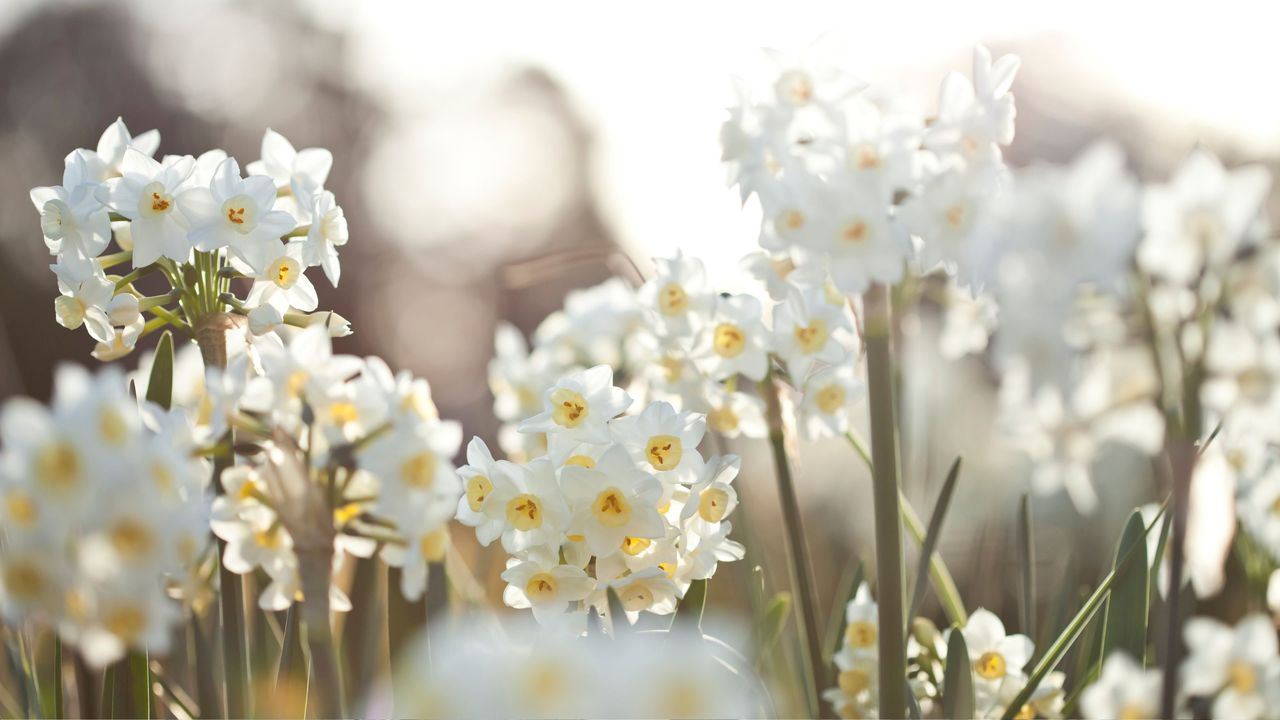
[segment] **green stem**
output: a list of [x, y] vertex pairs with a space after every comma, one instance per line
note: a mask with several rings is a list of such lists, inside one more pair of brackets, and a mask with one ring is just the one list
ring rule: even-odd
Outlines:
[[790, 562], [792, 584], [799, 601], [796, 606], [796, 618], [805, 648], [802, 657], [806, 683], [805, 695], [809, 717], [817, 717], [825, 708], [819, 699], [821, 673], [826, 669], [821, 657], [822, 647], [819, 636], [818, 613], [813, 576], [802, 525], [802, 516], [787, 454], [780, 399], [772, 377], [766, 377], [759, 388], [765, 400], [771, 450], [773, 455], [784, 522], [784, 543]]
[[898, 474], [897, 427], [894, 408], [894, 373], [891, 345], [892, 322], [887, 290], [884, 285], [874, 284], [864, 295], [864, 335], [866, 348], [873, 471], [873, 498], [875, 521], [877, 571], [879, 595], [879, 662], [880, 716], [898, 718], [907, 717], [904, 590], [904, 562], [902, 544], [902, 518]]
[[63, 650], [61, 638], [55, 632], [54, 637], [54, 699], [53, 718], [60, 719], [65, 717], [64, 700], [63, 665]]
[[[931, 583], [950, 622], [962, 626], [967, 623], [968, 615], [952, 574], [941, 555], [935, 551], [929, 563]], [[899, 504], [903, 524], [918, 549], [923, 547], [925, 539], [925, 527], [906, 495], [899, 489]], [[874, 474], [874, 464], [869, 452], [861, 440], [854, 433], [850, 432], [845, 435], [846, 439], [863, 460], [868, 470]]]
[[133, 256], [132, 250], [119, 252], [100, 256], [97, 259], [101, 269], [106, 270], [123, 263], [131, 261]]

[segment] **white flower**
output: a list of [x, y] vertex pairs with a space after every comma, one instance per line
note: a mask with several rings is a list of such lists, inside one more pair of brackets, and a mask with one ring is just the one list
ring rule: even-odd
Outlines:
[[101, 342], [110, 342], [116, 334], [107, 311], [115, 291], [115, 283], [107, 279], [94, 261], [75, 254], [63, 254], [52, 268], [56, 273], [61, 294], [54, 302], [55, 318], [59, 325], [74, 330], [84, 325], [91, 336]]
[[607, 422], [631, 406], [632, 399], [626, 392], [613, 386], [613, 370], [608, 366], [601, 365], [564, 376], [546, 391], [543, 400], [543, 412], [520, 422], [520, 432], [541, 432], [559, 434], [566, 441], [606, 443], [611, 439]]
[[854, 366], [855, 359], [851, 357], [813, 373], [805, 382], [801, 401], [797, 409], [799, 426], [804, 437], [810, 440], [840, 436], [850, 430], [855, 413], [863, 398], [865, 387]]
[[[629, 621], [634, 622], [642, 610], [661, 615], [671, 614], [675, 609], [678, 598], [678, 588], [662, 568], [652, 567], [621, 577], [599, 587], [593, 594], [591, 603], [601, 609], [602, 615], [608, 615], [606, 589], [611, 588], [616, 592]], [[612, 618], [613, 622], [621, 622], [622, 618]]]
[[742, 436], [750, 438], [764, 438], [767, 434], [767, 425], [764, 418], [764, 401], [760, 398], [741, 392], [729, 391], [718, 383], [705, 383], [700, 396], [705, 404], [707, 425], [709, 429], [727, 438]]
[[701, 369], [714, 380], [725, 379], [740, 373], [753, 380], [762, 380], [768, 370], [767, 347], [767, 332], [762, 322], [762, 309], [759, 300], [747, 294], [719, 298], [710, 321], [700, 334], [692, 354]]
[[1008, 93], [1020, 64], [1018, 56], [1004, 55], [993, 63], [990, 51], [981, 45], [974, 49], [973, 68], [973, 82], [954, 72], [945, 77], [941, 87], [937, 117], [925, 133], [925, 145], [936, 152], [956, 154], [971, 162], [984, 155], [989, 147], [1008, 144], [1013, 140], [1015, 112], [1013, 95]]
[[1080, 708], [1083, 715], [1090, 720], [1108, 720], [1118, 718], [1153, 718], [1159, 716], [1160, 706], [1161, 671], [1157, 669], [1145, 670], [1128, 655], [1121, 650], [1108, 655], [1096, 682], [1084, 689], [1080, 697]]
[[[252, 307], [269, 304], [283, 314], [292, 308], [305, 312], [314, 311], [318, 305], [318, 297], [314, 286], [305, 275], [306, 266], [303, 259], [304, 248], [298, 242], [282, 243], [275, 241], [274, 249], [277, 256], [259, 269], [245, 304]], [[271, 248], [270, 241], [264, 241], [265, 248]]]
[[845, 631], [843, 639], [844, 652], [855, 657], [867, 657], [874, 658], [878, 656], [878, 605], [871, 595], [869, 586], [863, 581], [857, 590], [854, 597], [847, 604], [845, 610]]
[[160, 135], [159, 130], [151, 129], [133, 137], [122, 118], [118, 117], [101, 135], [96, 146], [96, 151], [90, 155], [90, 165], [94, 170], [98, 180], [104, 180], [122, 175], [125, 156], [130, 148], [137, 151], [149, 158], [153, 157], [159, 147]]
[[573, 513], [568, 529], [568, 533], [582, 535], [592, 553], [598, 557], [604, 557], [619, 551], [625, 538], [658, 538], [664, 535], [664, 522], [656, 507], [663, 493], [662, 486], [656, 478], [637, 468], [635, 463], [621, 446], [613, 446], [601, 456], [592, 468], [570, 465], [561, 470], [561, 483], [565, 496], [569, 500]]
[[829, 205], [820, 219], [815, 220], [807, 247], [829, 259], [829, 272], [837, 288], [845, 294], [862, 294], [872, 283], [891, 284], [901, 279], [909, 248], [905, 234], [888, 215], [889, 192], [874, 179], [847, 175], [838, 183], [824, 189], [819, 201]]
[[450, 540], [447, 522], [451, 515], [451, 507], [448, 503], [437, 502], [432, 499], [419, 497], [408, 500], [411, 506], [396, 513], [397, 531], [406, 542], [403, 546], [388, 543], [382, 547], [381, 557], [388, 565], [401, 568], [401, 591], [405, 598], [411, 601], [419, 600], [427, 589], [427, 565], [432, 562], [443, 562]]
[[416, 512], [415, 498], [428, 499], [452, 509], [461, 491], [460, 482], [451, 460], [461, 444], [461, 426], [453, 421], [430, 420], [426, 421], [395, 423], [390, 431], [376, 438], [360, 451], [358, 458], [360, 467], [382, 481], [374, 507], [381, 516], [396, 520], [406, 516], [402, 513]]
[[1228, 172], [1216, 157], [1202, 150], [1196, 150], [1186, 160], [1168, 184], [1148, 187], [1144, 197], [1143, 215], [1147, 236], [1139, 248], [1138, 259], [1144, 269], [1171, 282], [1189, 285], [1204, 268], [1216, 269], [1230, 260], [1245, 241], [1251, 226], [1258, 217], [1271, 184], [1269, 172], [1259, 166], [1247, 166]]
[[707, 282], [704, 266], [700, 260], [685, 257], [679, 250], [672, 259], [654, 258], [655, 274], [637, 292], [638, 300], [654, 319], [660, 335], [689, 338], [698, 327], [698, 323], [708, 315], [715, 302], [715, 296]]
[[241, 179], [239, 166], [234, 158], [227, 158], [219, 164], [208, 187], [195, 187], [182, 191], [177, 198], [179, 208], [190, 224], [189, 239], [196, 249], [206, 252], [229, 246], [238, 257], [256, 271], [266, 267], [275, 257], [280, 238], [295, 228], [295, 218], [287, 212], [273, 210], [276, 194], [271, 179], [258, 176]]
[[510, 554], [536, 549], [544, 553], [552, 553], [559, 548], [563, 533], [570, 520], [569, 508], [557, 482], [553, 465], [547, 458], [539, 458], [525, 466], [506, 464], [488, 477], [493, 487], [481, 508], [487, 517], [501, 521], [503, 548]]
[[665, 483], [691, 483], [705, 464], [698, 448], [706, 429], [705, 417], [701, 414], [685, 412], [678, 413], [668, 402], [650, 403], [639, 415], [622, 416], [609, 424], [613, 440], [629, 452], [636, 465], [654, 474]]
[[585, 599], [595, 588], [597, 582], [578, 567], [533, 559], [525, 560], [511, 559], [501, 576], [508, 584], [503, 593], [503, 600], [509, 606], [515, 608], [531, 608], [536, 619], [542, 624], [556, 620], [556, 615], [563, 615], [570, 603]]
[[94, 258], [101, 254], [112, 238], [108, 212], [94, 195], [96, 185], [89, 177], [86, 156], [81, 152], [74, 152], [67, 157], [62, 186], [32, 188], [30, 192], [31, 202], [41, 214], [41, 228], [47, 247], [51, 254], [73, 253], [85, 258]]
[[1214, 717], [1247, 718], [1267, 718], [1280, 690], [1280, 661], [1277, 657], [1276, 629], [1270, 617], [1263, 615], [1252, 615], [1244, 618], [1233, 628], [1213, 619], [1198, 617], [1188, 620], [1183, 630], [1188, 653], [1180, 670], [1182, 689], [1190, 696], [1215, 697], [1212, 712]]
[[341, 207], [337, 205], [333, 193], [325, 190], [316, 195], [311, 211], [312, 222], [302, 246], [302, 259], [308, 267], [319, 265], [333, 286], [337, 287], [340, 276], [340, 267], [337, 248], [345, 245], [349, 240], [347, 222]]
[[329, 150], [321, 148], [306, 148], [299, 151], [281, 134], [269, 128], [265, 131], [261, 146], [261, 159], [250, 163], [246, 169], [253, 176], [269, 176], [274, 182], [276, 188], [289, 191], [303, 220], [312, 219], [313, 197], [322, 190], [332, 166], [333, 158]]
[[485, 513], [484, 509], [491, 496], [494, 485], [491, 478], [498, 474], [513, 472], [506, 467], [511, 463], [495, 460], [484, 441], [474, 436], [467, 446], [467, 464], [458, 469], [458, 474], [463, 483], [464, 491], [457, 504], [456, 519], [465, 525], [476, 528], [477, 536], [480, 543], [485, 546], [501, 535], [505, 525], [505, 516], [491, 516]]
[[847, 353], [856, 352], [856, 339], [851, 335], [848, 321], [842, 306], [834, 306], [826, 302], [820, 288], [806, 291], [793, 290], [785, 302], [775, 308], [773, 319], [774, 331], [773, 350], [782, 357], [793, 380], [800, 383], [818, 364], [833, 364], [841, 361]]
[[169, 156], [161, 163], [131, 147], [125, 153], [121, 168], [123, 175], [106, 181], [94, 194], [98, 200], [130, 220], [130, 232], [134, 252], [133, 263], [136, 268], [152, 264], [162, 256], [179, 262], [187, 262], [191, 253], [191, 244], [187, 238], [187, 220], [177, 209], [176, 195], [180, 193], [194, 169], [194, 159], [189, 156]]
[[1024, 635], [1006, 635], [1004, 625], [996, 615], [981, 608], [974, 612], [961, 630], [967, 646], [980, 695], [998, 693], [999, 687], [1007, 677], [1021, 677], [1023, 668], [1031, 658], [1034, 647], [1030, 639]]
[[692, 580], [709, 579], [715, 574], [720, 561], [728, 562], [742, 560], [745, 556], [745, 546], [727, 538], [732, 530], [732, 523], [724, 521], [712, 532], [701, 534], [694, 532], [686, 534], [682, 541], [684, 547], [675, 573], [672, 577], [683, 594]]
[[701, 474], [689, 489], [680, 516], [680, 522], [696, 534], [709, 535], [717, 531], [721, 523], [736, 507], [738, 500], [736, 491], [731, 484], [741, 468], [741, 459], [735, 455], [713, 456], [707, 461]]

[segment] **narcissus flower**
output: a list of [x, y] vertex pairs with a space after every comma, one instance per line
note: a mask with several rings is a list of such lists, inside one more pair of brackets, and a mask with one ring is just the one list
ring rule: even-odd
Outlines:
[[582, 535], [593, 554], [601, 558], [618, 551], [626, 538], [658, 538], [664, 535], [664, 523], [656, 505], [662, 495], [662, 486], [656, 478], [640, 469], [622, 447], [614, 445], [590, 468], [570, 464], [561, 471], [561, 483], [574, 513], [568, 527], [568, 533]]
[[122, 176], [108, 180], [94, 194], [98, 200], [130, 220], [130, 233], [133, 245], [133, 264], [137, 267], [149, 266], [162, 256], [179, 262], [187, 262], [193, 248], [187, 237], [187, 218], [178, 210], [176, 197], [184, 188], [194, 169], [194, 159], [189, 156], [169, 156], [161, 163], [130, 147], [125, 153], [121, 166]]
[[253, 268], [265, 268], [276, 256], [276, 248], [281, 237], [295, 228], [297, 222], [289, 213], [273, 209], [276, 197], [275, 187], [269, 178], [257, 176], [242, 179], [239, 166], [234, 158], [227, 158], [219, 164], [208, 187], [194, 187], [183, 191], [177, 197], [178, 207], [190, 225], [189, 239], [196, 250], [210, 251], [229, 246], [237, 257]]
[[543, 412], [520, 422], [520, 432], [539, 432], [558, 435], [565, 441], [604, 443], [611, 441], [607, 422], [631, 406], [632, 399], [626, 392], [613, 386], [613, 370], [607, 366], [601, 365], [560, 378], [543, 396]]
[[535, 559], [523, 560], [512, 559], [501, 576], [508, 584], [503, 593], [503, 600], [509, 606], [515, 608], [531, 608], [536, 619], [541, 623], [554, 621], [556, 615], [563, 615], [571, 603], [585, 599], [595, 588], [597, 582], [580, 568], [555, 562], [544, 562]]

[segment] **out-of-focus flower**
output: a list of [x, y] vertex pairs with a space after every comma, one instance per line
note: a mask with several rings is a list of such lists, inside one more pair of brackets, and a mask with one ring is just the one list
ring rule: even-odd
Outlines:
[[1148, 718], [1158, 716], [1160, 711], [1160, 689], [1162, 684], [1160, 671], [1155, 669], [1145, 670], [1128, 655], [1121, 650], [1108, 655], [1096, 682], [1084, 689], [1080, 697], [1080, 708], [1084, 716], [1092, 720], [1106, 720], [1120, 718]]

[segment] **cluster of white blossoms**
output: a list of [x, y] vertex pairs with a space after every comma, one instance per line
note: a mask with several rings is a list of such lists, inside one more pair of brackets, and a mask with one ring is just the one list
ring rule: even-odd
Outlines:
[[514, 608], [530, 608], [541, 624], [568, 622], [580, 632], [590, 606], [609, 616], [608, 591], [615, 591], [632, 623], [642, 610], [660, 615], [671, 614], [692, 581], [711, 578], [720, 562], [742, 559], [745, 548], [727, 537], [733, 528], [728, 518], [738, 503], [733, 483], [741, 463], [734, 455], [703, 457], [699, 449], [707, 428], [703, 414], [677, 410], [664, 400], [650, 403], [639, 414], [623, 415], [634, 402], [624, 390], [613, 386], [613, 370], [603, 365], [567, 374], [543, 391], [540, 412], [521, 421], [519, 431], [544, 435], [547, 453], [521, 463], [495, 459], [482, 440], [474, 438], [467, 448], [468, 464], [459, 469], [466, 490], [457, 503], [457, 520], [476, 529], [477, 540], [486, 547], [498, 539], [510, 558], [502, 578], [508, 583], [503, 600]]
[[405, 651], [396, 668], [394, 712], [388, 707], [382, 714], [406, 717], [445, 718], [464, 716], [550, 718], [583, 717], [617, 718], [636, 717], [697, 718], [759, 717], [767, 700], [752, 669], [728, 646], [690, 632], [624, 634], [615, 638], [592, 636], [578, 638], [556, 633], [538, 633], [518, 623], [509, 623], [504, 633], [486, 632], [491, 625], [476, 617], [451, 623], [438, 623], [429, 629], [430, 643], [423, 637]]
[[[61, 186], [34, 188], [29, 195], [39, 213], [45, 242], [56, 261], [51, 267], [59, 280], [54, 312], [58, 323], [73, 330], [83, 326], [98, 343], [93, 356], [104, 361], [131, 353], [140, 337], [168, 323], [191, 332], [202, 317], [230, 306], [249, 316], [259, 333], [286, 322], [299, 326], [325, 320], [336, 336], [349, 331], [344, 322], [326, 312], [307, 317], [318, 305], [317, 293], [304, 271], [318, 265], [335, 287], [341, 274], [336, 250], [348, 241], [346, 220], [332, 193], [323, 189], [333, 161], [330, 151], [314, 147], [298, 151], [283, 136], [269, 129], [262, 140], [262, 158], [248, 165], [249, 178], [243, 177], [237, 160], [218, 148], [196, 157], [169, 155], [154, 159], [161, 138], [155, 129], [134, 137], [120, 118], [104, 132], [94, 150], [79, 148], [67, 155]], [[151, 273], [163, 273], [172, 291], [145, 297], [133, 284]], [[232, 278], [251, 278], [253, 283], [243, 301], [230, 294]], [[131, 271], [111, 275], [107, 271], [131, 264]], [[106, 253], [113, 240], [119, 252]]]
[[6, 620], [15, 624], [30, 620], [55, 629], [63, 639], [78, 646], [84, 658], [95, 667], [107, 666], [131, 648], [163, 651], [169, 643], [172, 626], [182, 615], [171, 595], [182, 596], [206, 546], [209, 508], [206, 461], [196, 459], [190, 424], [182, 411], [169, 412], [131, 396], [125, 375], [109, 367], [95, 375], [69, 364], [56, 370], [54, 396], [49, 408], [26, 398], [10, 400], [0, 411], [0, 586], [0, 610]]
[[831, 704], [840, 718], [878, 717], [879, 664], [878, 655], [878, 606], [871, 595], [869, 586], [864, 582], [859, 587], [854, 596], [845, 606], [844, 631], [841, 648], [833, 658], [838, 672], [836, 687], [823, 691], [823, 698]]
[[[271, 610], [285, 609], [301, 596], [300, 551], [331, 553], [336, 568], [346, 556], [369, 557], [378, 551], [387, 564], [402, 568], [402, 593], [413, 600], [423, 595], [428, 562], [441, 560], [448, 544], [447, 525], [462, 489], [451, 459], [461, 447], [461, 426], [438, 417], [427, 382], [404, 371], [394, 375], [382, 360], [334, 354], [325, 328], [313, 327], [299, 331], [286, 345], [262, 344], [234, 358], [225, 372], [209, 370], [204, 393], [190, 408], [203, 414], [215, 438], [232, 426], [237, 432], [236, 462], [221, 474], [222, 494], [213, 501], [212, 530], [226, 542], [222, 563], [239, 575], [261, 568], [272, 580], [259, 596], [259, 606]], [[350, 602], [335, 585], [330, 593], [334, 609], [348, 610]]]

